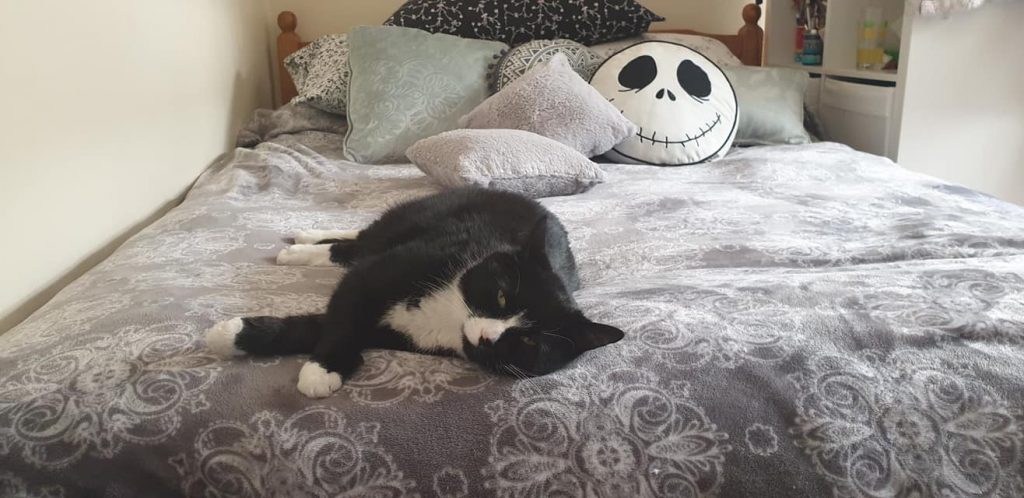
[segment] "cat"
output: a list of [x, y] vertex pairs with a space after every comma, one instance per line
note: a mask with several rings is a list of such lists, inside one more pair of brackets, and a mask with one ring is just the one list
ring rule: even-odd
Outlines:
[[260, 316], [221, 321], [206, 332], [207, 347], [222, 356], [311, 354], [299, 373], [298, 390], [309, 397], [327, 397], [362, 365], [361, 351], [370, 347], [463, 357], [490, 371], [520, 377], [540, 376], [562, 368], [589, 350], [619, 341], [624, 335], [620, 329], [585, 319], [571, 294], [581, 286], [566, 230], [556, 216], [535, 201], [514, 193], [467, 187], [434, 194], [393, 207], [362, 231], [312, 231], [296, 235], [296, 244], [281, 251], [277, 258], [280, 264], [341, 265], [346, 269], [323, 314], [278, 317]]

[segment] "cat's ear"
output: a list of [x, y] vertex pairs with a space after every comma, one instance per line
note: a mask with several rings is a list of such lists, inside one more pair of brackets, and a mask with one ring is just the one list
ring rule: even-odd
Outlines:
[[593, 322], [584, 318], [573, 330], [571, 338], [576, 345], [576, 349], [580, 353], [594, 349], [617, 342], [624, 337], [624, 332], [618, 328], [608, 325]]

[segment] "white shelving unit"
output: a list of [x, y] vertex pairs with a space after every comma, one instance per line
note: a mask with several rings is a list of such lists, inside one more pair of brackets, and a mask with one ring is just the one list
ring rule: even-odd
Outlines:
[[[907, 61], [903, 56], [907, 53], [910, 22], [904, 22], [904, 0], [833, 0], [829, 2], [823, 34], [824, 48], [821, 66], [805, 66], [795, 60], [796, 11], [791, 0], [767, 0], [765, 22], [765, 65], [800, 69], [823, 77], [811, 80], [815, 87], [808, 92], [809, 99], [822, 99], [808, 104], [813, 108], [819, 108], [827, 139], [847, 143], [857, 148], [896, 159]], [[866, 7], [880, 7], [890, 26], [889, 45], [901, 43], [899, 70], [872, 70], [858, 68], [856, 62], [859, 25]], [[852, 108], [854, 102], [867, 103], [873, 94], [888, 107], [882, 110], [877, 105], [864, 105], [871, 111]], [[902, 33], [898, 39], [891, 34], [893, 23], [902, 23]], [[847, 97], [836, 92], [854, 92], [855, 96]], [[839, 109], [829, 107], [833, 105], [846, 106]], [[857, 127], [850, 127], [851, 122], [858, 123]], [[835, 126], [828, 126], [830, 118]], [[835, 83], [826, 85], [831, 80]]]

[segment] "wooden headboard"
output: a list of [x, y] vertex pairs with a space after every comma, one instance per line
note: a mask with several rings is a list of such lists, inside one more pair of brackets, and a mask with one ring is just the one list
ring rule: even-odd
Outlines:
[[[721, 41], [746, 65], [761, 65], [764, 33], [758, 22], [762, 15], [761, 6], [754, 4], [746, 4], [742, 10], [743, 25], [736, 34], [725, 35], [705, 33], [688, 29], [652, 30], [651, 33], [669, 33], [692, 34], [710, 37]], [[290, 11], [283, 11], [278, 15], [277, 22], [281, 32], [277, 38], [277, 57], [279, 84], [279, 95], [281, 104], [289, 102], [297, 93], [295, 86], [283, 63], [285, 58], [310, 43], [302, 40], [296, 31], [298, 22], [296, 15]]]

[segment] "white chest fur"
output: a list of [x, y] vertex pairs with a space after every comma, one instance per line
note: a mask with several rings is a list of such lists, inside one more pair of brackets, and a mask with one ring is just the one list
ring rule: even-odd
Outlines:
[[402, 302], [395, 305], [384, 315], [381, 323], [408, 336], [418, 348], [426, 350], [447, 348], [463, 356], [462, 328], [464, 323], [470, 318], [471, 313], [458, 286], [457, 281], [421, 299], [417, 306]]

